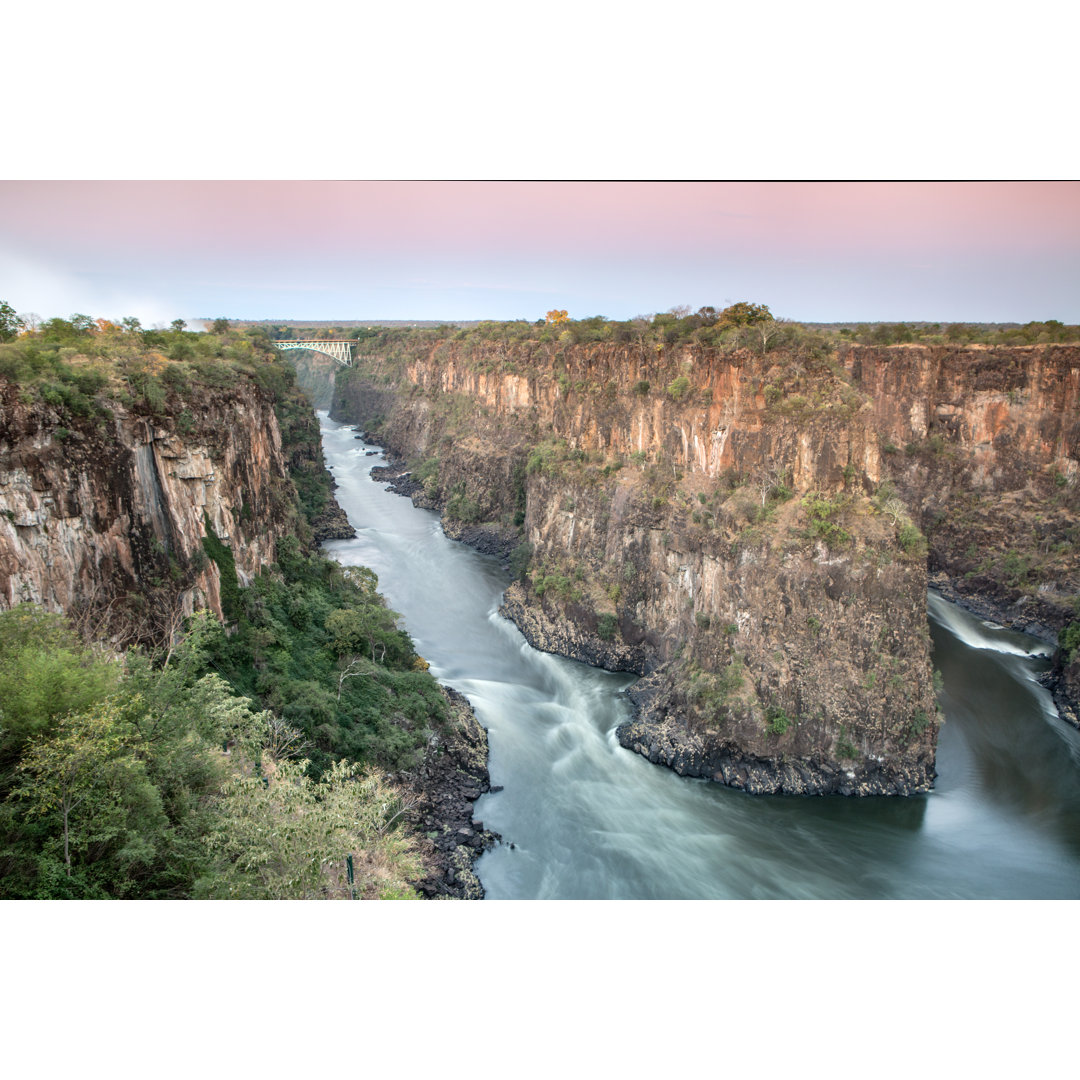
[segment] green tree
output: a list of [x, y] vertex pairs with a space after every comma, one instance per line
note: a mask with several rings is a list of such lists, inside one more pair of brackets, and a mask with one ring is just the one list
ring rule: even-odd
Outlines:
[[117, 847], [121, 863], [149, 862], [156, 851], [149, 834], [160, 830], [166, 823], [159, 796], [147, 777], [144, 764], [135, 757], [120, 708], [115, 702], [101, 702], [86, 712], [63, 718], [52, 736], [32, 741], [18, 769], [25, 781], [16, 794], [27, 801], [28, 816], [55, 818], [62, 837], [63, 859], [67, 877], [72, 875], [72, 853], [99, 853], [111, 845]]
[[225, 788], [216, 825], [206, 842], [219, 861], [215, 871], [200, 883], [196, 895], [209, 898], [276, 899], [307, 899], [350, 896], [344, 865], [349, 854], [355, 859], [357, 897], [416, 898], [408, 882], [421, 871], [415, 843], [401, 827], [409, 807], [400, 794], [378, 775], [339, 761], [317, 783], [305, 774], [307, 761], [274, 763], [265, 755], [256, 771], [234, 778]]
[[759, 323], [772, 321], [773, 317], [767, 305], [755, 304], [747, 302], [738, 302], [724, 309], [720, 314], [718, 322], [721, 328], [754, 326]]
[[0, 341], [8, 341], [14, 338], [22, 330], [24, 325], [23, 321], [16, 313], [9, 303], [0, 300]]
[[0, 614], [0, 764], [14, 762], [29, 738], [48, 733], [59, 718], [70, 712], [86, 709], [112, 692], [121, 674], [121, 666], [106, 655], [81, 643], [64, 616], [46, 612], [34, 605], [24, 604]]

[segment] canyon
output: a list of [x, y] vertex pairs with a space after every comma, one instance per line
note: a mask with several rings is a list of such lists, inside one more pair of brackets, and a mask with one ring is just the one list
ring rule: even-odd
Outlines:
[[[640, 676], [632, 692], [637, 714], [617, 731], [622, 745], [684, 775], [705, 777], [755, 793], [913, 794], [931, 787], [939, 719], [926, 610], [929, 583], [993, 618], [1052, 640], [1073, 621], [1080, 578], [1076, 561], [1079, 349], [1073, 346], [987, 347], [920, 346], [751, 349], [488, 341], [472, 338], [368, 358], [337, 374], [330, 416], [360, 427], [396, 457], [395, 487], [442, 513], [446, 534], [503, 557], [516, 575], [502, 606], [535, 647]], [[1058, 676], [1059, 707], [1066, 717], [1078, 685], [1073, 661]]]

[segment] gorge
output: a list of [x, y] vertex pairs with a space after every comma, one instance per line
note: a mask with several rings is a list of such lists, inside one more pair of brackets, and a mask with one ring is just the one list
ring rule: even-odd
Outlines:
[[[296, 728], [319, 776], [346, 762], [377, 764], [413, 792], [409, 821], [424, 862], [406, 885], [373, 879], [368, 893], [464, 896], [658, 896], [1069, 895], [1076, 892], [1077, 605], [1078, 346], [827, 345], [811, 334], [710, 346], [653, 339], [578, 341], [522, 324], [369, 333], [360, 362], [339, 370], [299, 357], [296, 377], [328, 415], [321, 434], [343, 506], [333, 496], [313, 411], [263, 336], [161, 334], [106, 342], [115, 359], [99, 363], [89, 343], [37, 360], [31, 344], [0, 359], [0, 608], [31, 604], [67, 614], [84, 633], [171, 656], [196, 610], [208, 608], [224, 628], [201, 639], [210, 667], [238, 694]], [[998, 818], [1005, 803], [1014, 816], [994, 837], [1017, 876], [1013, 894], [974, 851], [952, 875], [934, 870], [957, 838], [936, 815]], [[190, 885], [199, 896], [250, 886], [234, 861]], [[304, 888], [347, 894], [340, 852]], [[1054, 803], [1043, 834], [1030, 831], [1040, 797]], [[789, 826], [807, 843], [807, 863], [779, 838]], [[897, 874], [904, 857], [920, 864], [913, 885]], [[983, 683], [1013, 711], [997, 720]], [[897, 828], [933, 841], [896, 847]], [[714, 874], [719, 843], [736, 861]], [[370, 483], [377, 476], [420, 509]], [[852, 862], [836, 854], [844, 842], [861, 854]], [[490, 794], [485, 727], [492, 731]], [[939, 593], [980, 616], [940, 604]], [[865, 887], [845, 882], [862, 865]]]
[[370, 565], [440, 680], [465, 693], [489, 734], [491, 790], [476, 803], [476, 816], [503, 838], [476, 862], [477, 875], [489, 899], [903, 899], [1073, 897], [1080, 891], [1080, 733], [1060, 720], [1036, 676], [1049, 667], [1050, 648], [1025, 635], [994, 628], [930, 594], [933, 661], [942, 671], [943, 724], [937, 749], [935, 786], [928, 795], [865, 799], [750, 796], [724, 785], [679, 776], [620, 746], [615, 733], [634, 713], [625, 689], [635, 678], [535, 650], [498, 610], [508, 579], [497, 557], [479, 554], [445, 536], [435, 512], [418, 508], [371, 477], [383, 461], [345, 425], [326, 419], [323, 425], [327, 459], [338, 482], [337, 496], [358, 528], [356, 539], [329, 542], [328, 553], [344, 563]]
[[[1053, 641], [1075, 618], [1079, 351], [1075, 346], [791, 348], [761, 351], [499, 341], [497, 328], [489, 340], [441, 340], [395, 348], [339, 374], [330, 416], [360, 425], [395, 455], [414, 501], [442, 509], [447, 534], [512, 559], [518, 579], [507, 591], [503, 608], [536, 647], [642, 677], [633, 692], [639, 711], [618, 730], [623, 745], [677, 771], [760, 793], [908, 794], [930, 789], [938, 727], [925, 599], [929, 579], [990, 616]], [[1069, 663], [1058, 683], [1062, 713], [1071, 716], [1077, 665]]]

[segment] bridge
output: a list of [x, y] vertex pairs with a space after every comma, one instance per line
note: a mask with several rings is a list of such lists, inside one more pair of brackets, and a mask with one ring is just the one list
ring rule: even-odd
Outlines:
[[331, 357], [343, 366], [350, 366], [352, 362], [352, 347], [356, 342], [349, 340], [274, 340], [274, 345], [281, 351], [302, 349], [322, 353]]

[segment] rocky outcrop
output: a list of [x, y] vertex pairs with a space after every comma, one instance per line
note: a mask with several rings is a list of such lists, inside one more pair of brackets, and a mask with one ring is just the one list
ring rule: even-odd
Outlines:
[[889, 478], [917, 516], [928, 538], [930, 571], [946, 574], [955, 593], [992, 607], [996, 616], [1021, 629], [1051, 637], [1072, 615], [1072, 599], [1080, 590], [1080, 567], [1074, 555], [1080, 519], [1080, 346], [1039, 346], [1000, 348], [903, 346], [884, 349], [852, 348], [847, 361], [871, 404], [878, 441], [880, 474]]
[[[699, 759], [699, 774], [725, 780], [724, 770], [706, 766], [717, 754], [754, 764], [755, 790], [792, 790], [788, 766], [796, 762], [808, 777], [803, 790], [846, 790], [861, 793], [925, 790], [932, 777], [936, 724], [925, 610], [926, 564], [902, 547], [896, 518], [881, 513], [869, 496], [877, 488], [877, 442], [866, 402], [843, 372], [790, 370], [775, 358], [695, 353], [643, 356], [615, 347], [568, 348], [559, 355], [465, 356], [448, 347], [403, 372], [395, 406], [386, 410], [386, 373], [370, 367], [343, 376], [332, 416], [362, 423], [412, 467], [412, 480], [452, 523], [464, 518], [479, 532], [518, 528], [529, 566], [503, 606], [534, 645], [606, 667], [652, 674], [655, 691], [641, 702], [636, 732], [655, 727], [686, 764]], [[653, 741], [627, 733], [625, 743], [650, 755]]]
[[465, 697], [451, 687], [441, 687], [450, 705], [450, 716], [442, 732], [433, 741], [422, 764], [415, 770], [398, 778], [415, 798], [411, 815], [415, 830], [427, 841], [426, 860], [429, 872], [415, 885], [426, 898], [483, 899], [484, 891], [473, 869], [476, 859], [499, 840], [499, 836], [473, 819], [473, 804], [483, 794], [491, 790], [487, 764], [488, 748], [487, 735]]
[[312, 521], [313, 539], [319, 543], [328, 540], [353, 539], [357, 534], [344, 511], [334, 499], [330, 504], [315, 516]]
[[206, 606], [222, 617], [220, 571], [202, 549], [207, 524], [230, 547], [242, 584], [273, 560], [276, 540], [295, 530], [295, 506], [272, 400], [251, 384], [208, 395], [173, 415], [139, 413], [117, 402], [106, 413], [64, 421], [47, 405], [23, 403], [15, 386], [0, 382], [0, 607], [30, 601], [55, 611], [93, 611], [110, 626], [126, 625], [135, 639], [152, 640], [178, 616]]
[[653, 656], [642, 640], [632, 646], [622, 638], [615, 640], [614, 630], [603, 638], [598, 635], [598, 619], [592, 609], [584, 608], [565, 610], [559, 607], [545, 605], [542, 599], [530, 598], [529, 592], [521, 582], [513, 582], [506, 591], [498, 612], [515, 623], [529, 644], [540, 651], [558, 654], [597, 667], [612, 671], [622, 671], [643, 674], [653, 664]]
[[[1020, 347], [903, 347], [851, 350], [848, 363], [873, 404], [883, 471], [913, 511], [927, 537], [932, 582], [946, 597], [1004, 625], [1056, 643], [1060, 632], [1080, 615], [1080, 561], [1076, 556], [1080, 523], [1080, 346], [1051, 345]], [[1067, 719], [1076, 716], [1080, 690], [1080, 665], [1059, 659], [1057, 671], [1049, 676], [1060, 714]]]

